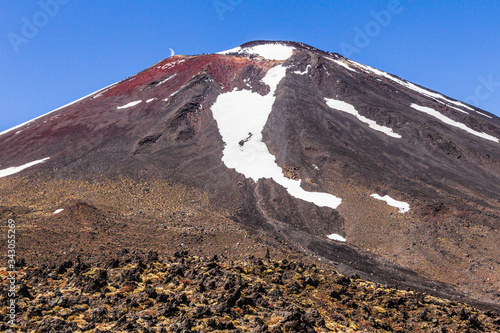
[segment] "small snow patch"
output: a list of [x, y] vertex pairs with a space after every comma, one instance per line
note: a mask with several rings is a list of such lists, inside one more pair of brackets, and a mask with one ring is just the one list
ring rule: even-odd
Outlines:
[[303, 72], [301, 72], [298, 70], [297, 70], [293, 72], [294, 74], [303, 75], [307, 75], [309, 71], [309, 70], [311, 67], [309, 64]]
[[139, 101], [134, 101], [122, 106], [117, 106], [117, 109], [122, 109], [132, 107], [141, 103], [143, 101], [141, 100], [137, 100]]
[[149, 103], [155, 100], [156, 100], [156, 98], [153, 98], [149, 99], [145, 102], [148, 103]]
[[17, 173], [23, 170], [33, 166], [44, 162], [49, 159], [51, 158], [49, 157], [46, 158], [28, 163], [21, 166], [7, 168], [2, 170], [0, 170], [0, 178], [6, 177]]
[[383, 197], [377, 194], [372, 194], [371, 197], [376, 198], [374, 199], [381, 200], [387, 202], [387, 204], [393, 207], [399, 208], [399, 212], [402, 213], [406, 213], [410, 210], [410, 206], [408, 203], [396, 200], [387, 195]]
[[168, 69], [173, 68], [173, 67], [186, 61], [186, 59], [181, 59], [183, 60], [180, 60], [168, 63], [162, 66], [158, 66], [165, 70]]
[[244, 79], [243, 82], [245, 83], [246, 87], [251, 88], [253, 87], [250, 85], [250, 79], [246, 78], [248, 79]]
[[332, 240], [343, 242], [346, 242], [346, 239], [343, 237], [337, 234], [331, 234], [326, 237]]
[[62, 212], [64, 209], [57, 209], [56, 212], [55, 210], [53, 214], [57, 214]]
[[391, 137], [398, 138], [402, 136], [394, 132], [391, 128], [379, 125], [376, 122], [361, 115], [359, 113], [351, 104], [338, 100], [325, 98], [327, 105], [331, 108], [339, 110], [345, 112], [354, 116], [359, 120], [364, 123], [368, 124], [370, 128], [383, 133]]

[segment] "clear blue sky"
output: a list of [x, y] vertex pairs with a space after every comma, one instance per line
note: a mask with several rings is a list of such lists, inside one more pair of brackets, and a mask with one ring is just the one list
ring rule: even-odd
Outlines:
[[[320, 1], [216, 0], [186, 1], [50, 0], [32, 1], [1, 1], [0, 10], [0, 131], [33, 118], [138, 72], [169, 56], [171, 48], [178, 54], [210, 53], [229, 49], [248, 41], [260, 39], [301, 41], [323, 50], [340, 53], [354, 60], [392, 73], [460, 100], [464, 100], [500, 116], [500, 4], [499, 0], [483, 1], [456, 1], [398, 0], [373, 1], [331, 0]], [[383, 11], [391, 15], [382, 15], [377, 23], [374, 14]], [[367, 38], [359, 37], [368, 32]]]

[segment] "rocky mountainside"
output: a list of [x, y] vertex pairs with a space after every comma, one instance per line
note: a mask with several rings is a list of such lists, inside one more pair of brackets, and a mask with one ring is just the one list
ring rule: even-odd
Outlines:
[[[373, 68], [300, 43], [256, 41], [216, 54], [171, 57], [133, 76], [20, 126], [0, 133], [0, 219], [15, 218], [18, 231], [18, 252], [30, 265], [75, 260], [77, 255], [113, 254], [125, 247], [144, 250], [152, 249], [165, 256], [186, 249], [200, 255], [223, 254], [235, 260], [250, 254], [258, 255], [267, 247], [282, 255], [299, 253], [335, 266], [340, 273], [450, 299], [497, 312], [500, 306], [500, 128], [499, 117]], [[6, 238], [6, 225], [2, 224], [2, 237]]]

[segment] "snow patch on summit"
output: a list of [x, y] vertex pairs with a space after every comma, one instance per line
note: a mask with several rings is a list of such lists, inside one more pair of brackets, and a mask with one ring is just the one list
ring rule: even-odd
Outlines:
[[219, 54], [226, 55], [235, 53], [245, 55], [257, 55], [270, 60], [285, 60], [291, 57], [295, 48], [286, 45], [273, 43], [269, 43], [250, 47], [238, 47], [228, 50], [216, 53]]
[[252, 179], [256, 182], [260, 179], [269, 178], [284, 187], [293, 197], [316, 204], [317, 206], [328, 207], [336, 209], [341, 202], [341, 199], [327, 193], [305, 191], [301, 186], [301, 180], [293, 180], [285, 177], [281, 168], [275, 163], [275, 157], [269, 151], [266, 145], [262, 140], [262, 132], [270, 114], [275, 100], [274, 94], [280, 81], [286, 76], [286, 67], [279, 65], [270, 69], [262, 81], [270, 87], [270, 92], [265, 96], [246, 90], [235, 90], [219, 95], [212, 108], [212, 112], [217, 124], [224, 143], [224, 147], [222, 161], [228, 168], [232, 168], [246, 177]]

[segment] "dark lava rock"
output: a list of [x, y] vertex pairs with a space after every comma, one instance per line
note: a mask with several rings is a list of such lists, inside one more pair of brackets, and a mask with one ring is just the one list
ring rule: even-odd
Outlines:
[[303, 312], [298, 309], [294, 307], [289, 307], [291, 308], [287, 308], [282, 320], [281, 319], [280, 324], [286, 332], [297, 333], [303, 333], [301, 332], [310, 333], [314, 333], [315, 331], [312, 323], [305, 318]]
[[64, 333], [71, 333], [77, 330], [78, 328], [77, 324], [73, 322], [69, 322], [58, 318], [48, 318], [43, 320], [40, 324], [37, 325], [37, 331], [40, 332], [55, 333], [53, 332]]
[[19, 285], [19, 290], [18, 288], [17, 294], [23, 297], [32, 298], [34, 298], [33, 297], [29, 291], [28, 287], [24, 283]]
[[191, 328], [193, 327], [194, 323], [193, 319], [189, 318], [182, 319], [182, 317], [180, 320], [172, 324], [169, 329], [171, 332], [178, 333], [191, 333]]
[[320, 327], [324, 327], [325, 326], [325, 322], [323, 318], [317, 310], [313, 308], [311, 308], [307, 310], [304, 316], [304, 319], [311, 323], [315, 323], [313, 324]]

